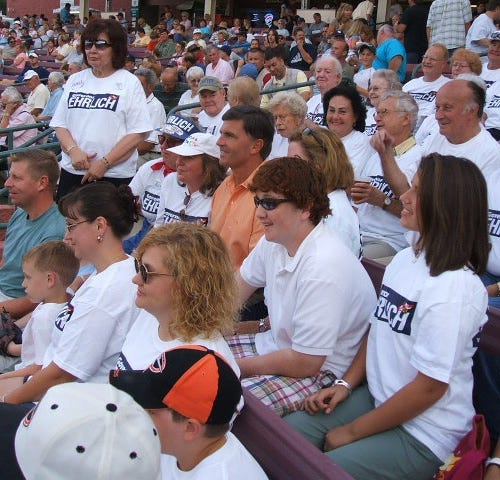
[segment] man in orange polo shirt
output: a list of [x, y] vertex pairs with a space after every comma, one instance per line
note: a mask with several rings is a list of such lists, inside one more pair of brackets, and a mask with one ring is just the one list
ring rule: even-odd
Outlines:
[[274, 122], [270, 113], [259, 108], [248, 106], [236, 106], [227, 111], [223, 117], [223, 123], [217, 143], [221, 152], [220, 163], [231, 169], [231, 173], [217, 189], [213, 197], [211, 228], [221, 236], [227, 246], [234, 269], [238, 270], [244, 260], [255, 246], [263, 234], [263, 226], [255, 217], [256, 209], [252, 194], [247, 187], [256, 171], [270, 153], [274, 132]]

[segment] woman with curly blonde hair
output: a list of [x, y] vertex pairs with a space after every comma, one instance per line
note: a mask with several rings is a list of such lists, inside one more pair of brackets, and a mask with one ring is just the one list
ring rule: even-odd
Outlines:
[[136, 305], [144, 310], [127, 335], [118, 363], [118, 369], [145, 369], [165, 351], [184, 344], [196, 344], [205, 346], [222, 354], [239, 375], [239, 370], [223, 335], [233, 331], [239, 308], [237, 289], [228, 253], [223, 242], [215, 232], [198, 225], [181, 222], [166, 225], [152, 230], [143, 240], [137, 249], [136, 264], [136, 274], [132, 280], [137, 286]]

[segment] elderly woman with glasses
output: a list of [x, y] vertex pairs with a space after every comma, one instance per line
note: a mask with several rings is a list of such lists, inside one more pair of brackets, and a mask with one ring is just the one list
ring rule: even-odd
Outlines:
[[286, 156], [288, 151], [289, 139], [297, 130], [304, 128], [304, 124], [307, 112], [307, 105], [304, 99], [294, 91], [283, 91], [274, 95], [269, 103], [268, 107], [274, 118], [276, 131], [273, 140], [272, 150], [269, 159], [273, 158]]
[[50, 124], [55, 130], [62, 148], [61, 175], [58, 191], [59, 199], [73, 188], [87, 182], [105, 179], [117, 185], [130, 183], [135, 173], [138, 155], [137, 147], [152, 129], [151, 122], [147, 110], [145, 94], [139, 79], [124, 69], [127, 52], [127, 38], [125, 32], [117, 21], [97, 19], [89, 23], [82, 34], [83, 54], [85, 62], [91, 67], [75, 74], [69, 78], [58, 106]]
[[187, 222], [207, 226], [212, 204], [212, 197], [216, 189], [225, 178], [226, 169], [219, 164], [220, 150], [216, 143], [217, 137], [204, 133], [193, 133], [180, 145], [169, 148], [168, 151], [176, 155], [176, 173], [168, 176], [164, 180], [161, 187], [158, 210], [155, 223], [156, 227], [169, 223], [178, 222]]
[[[198, 66], [193, 66], [187, 70], [186, 75], [186, 80], [190, 88], [184, 92], [181, 96], [179, 100], [179, 105], [183, 105], [188, 104], [195, 103], [199, 102], [198, 87], [200, 80], [205, 76], [204, 72], [202, 68]], [[201, 108], [197, 108], [191, 109], [182, 110], [180, 114], [189, 116], [196, 114], [200, 112]]]

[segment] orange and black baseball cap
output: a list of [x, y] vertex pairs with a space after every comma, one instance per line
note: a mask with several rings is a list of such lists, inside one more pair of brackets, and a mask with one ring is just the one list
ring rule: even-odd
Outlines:
[[220, 354], [203, 346], [195, 345], [187, 345], [166, 351], [151, 365], [143, 371], [133, 370], [114, 370], [110, 372], [110, 383], [117, 388], [128, 393], [145, 409], [169, 408], [188, 418], [193, 418], [204, 424], [222, 425], [231, 422], [242, 394], [241, 384], [234, 371]]

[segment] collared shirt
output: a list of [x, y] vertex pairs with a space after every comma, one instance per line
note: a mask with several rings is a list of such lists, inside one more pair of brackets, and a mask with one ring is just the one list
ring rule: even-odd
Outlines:
[[[7, 128], [17, 127], [23, 125], [28, 125], [36, 123], [26, 104], [21, 104], [11, 115], [9, 118], [9, 123]], [[13, 132], [13, 147], [16, 148], [22, 145], [32, 138], [36, 136], [38, 132], [36, 128], [31, 128], [33, 129], [21, 130]], [[0, 145], [7, 145], [7, 136], [5, 136], [0, 138]]]
[[213, 197], [210, 228], [220, 235], [228, 249], [233, 268], [237, 269], [259, 241], [264, 232], [263, 226], [256, 216], [256, 209], [253, 198], [254, 194], [247, 189], [259, 167], [241, 184], [237, 185], [232, 174], [227, 177], [217, 189]]
[[472, 14], [469, 0], [435, 0], [430, 7], [427, 23], [427, 28], [431, 29], [429, 44], [438, 43], [444, 43], [448, 49], [452, 49], [465, 46], [465, 24], [472, 21]]

